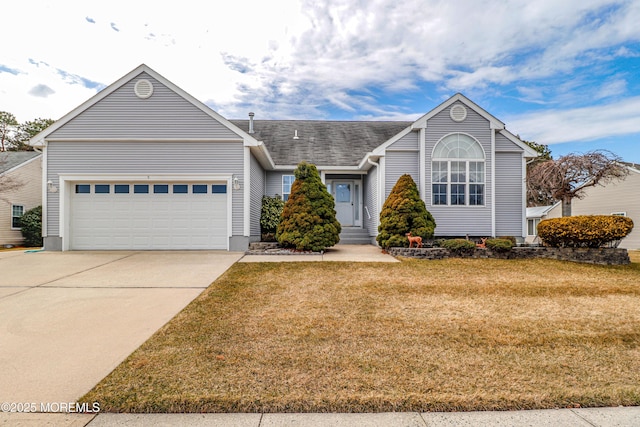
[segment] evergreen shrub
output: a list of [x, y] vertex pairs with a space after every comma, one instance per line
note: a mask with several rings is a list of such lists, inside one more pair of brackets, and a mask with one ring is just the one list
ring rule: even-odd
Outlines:
[[302, 250], [321, 251], [338, 243], [340, 238], [341, 226], [336, 217], [335, 203], [333, 198], [322, 181], [315, 165], [305, 162], [301, 162], [294, 171], [295, 179], [288, 199], [284, 205], [282, 219], [277, 227], [276, 239], [282, 246]]
[[583, 215], [549, 219], [541, 221], [538, 226], [538, 235], [545, 245], [555, 247], [582, 247], [595, 248], [607, 246], [617, 246], [618, 242], [633, 230], [633, 221], [628, 217], [605, 215]]
[[514, 245], [511, 239], [505, 238], [495, 238], [493, 239], [487, 239], [485, 243], [487, 248], [492, 250], [496, 252], [506, 252], [512, 249]]
[[452, 251], [470, 251], [475, 249], [476, 245], [473, 241], [465, 239], [460, 238], [458, 239], [451, 239], [445, 240], [441, 243], [441, 247], [448, 249]]
[[24, 245], [27, 247], [43, 247], [42, 230], [42, 206], [38, 206], [24, 213], [20, 218], [21, 233], [24, 238]]
[[283, 209], [285, 203], [280, 196], [271, 197], [269, 196], [263, 196], [262, 201], [260, 222], [262, 238], [263, 241], [275, 241], [275, 237], [278, 225], [280, 222]]
[[377, 242], [382, 248], [397, 247], [408, 247], [408, 240], [405, 233], [411, 232], [412, 236], [421, 236], [423, 241], [433, 237], [436, 225], [435, 220], [426, 208], [424, 201], [420, 197], [418, 189], [411, 175], [405, 174], [399, 178], [386, 200], [382, 208], [378, 230]]

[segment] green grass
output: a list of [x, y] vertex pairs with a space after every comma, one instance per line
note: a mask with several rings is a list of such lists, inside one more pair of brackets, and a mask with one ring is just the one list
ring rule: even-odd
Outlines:
[[592, 406], [640, 405], [640, 266], [636, 257], [630, 266], [597, 266], [547, 260], [482, 260], [454, 259], [439, 261], [406, 260], [396, 264], [360, 263], [238, 263], [94, 388], [82, 401], [100, 402], [102, 410], [117, 412], [340, 412], [494, 410]]

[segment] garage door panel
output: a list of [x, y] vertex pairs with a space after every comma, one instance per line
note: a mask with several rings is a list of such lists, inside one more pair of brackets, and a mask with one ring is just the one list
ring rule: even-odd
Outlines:
[[[91, 183], [91, 192], [87, 194], [71, 194], [70, 245], [72, 249], [227, 249], [228, 242], [227, 217], [227, 194], [211, 194], [211, 186], [207, 185], [209, 194], [191, 194], [153, 193], [154, 186], [149, 184], [149, 193], [133, 193], [134, 183], [128, 183], [131, 192], [127, 194], [117, 194], [113, 192], [115, 183], [110, 183], [112, 191], [108, 193], [95, 193], [95, 185]], [[189, 183], [189, 192], [193, 187]]]

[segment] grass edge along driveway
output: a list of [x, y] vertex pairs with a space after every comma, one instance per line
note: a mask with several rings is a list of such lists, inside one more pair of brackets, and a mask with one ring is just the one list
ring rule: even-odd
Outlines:
[[631, 405], [640, 405], [640, 261], [635, 253], [629, 266], [596, 266], [548, 260], [483, 260], [453, 259], [438, 261], [405, 260], [394, 264], [329, 262], [317, 263], [237, 263], [81, 400], [100, 402], [102, 410], [114, 412], [355, 412], [489, 410]]

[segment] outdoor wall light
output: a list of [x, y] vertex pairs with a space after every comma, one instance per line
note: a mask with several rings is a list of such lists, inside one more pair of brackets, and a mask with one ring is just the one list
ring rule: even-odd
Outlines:
[[54, 185], [52, 180], [48, 180], [47, 183], [47, 188], [50, 193], [56, 193], [58, 190], [58, 188]]
[[238, 190], [240, 189], [240, 185], [238, 177], [234, 177], [233, 180], [233, 188], [234, 190]]

